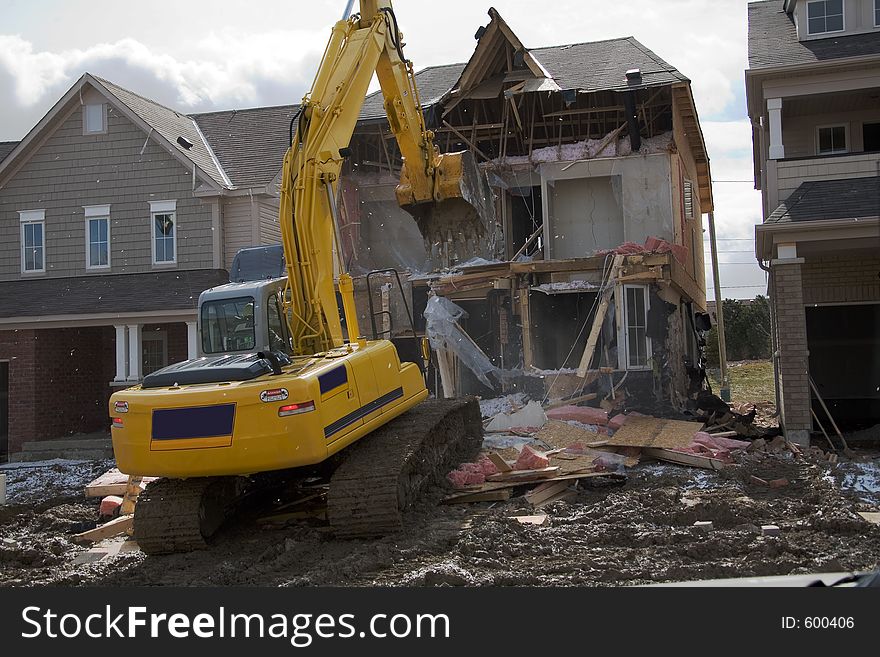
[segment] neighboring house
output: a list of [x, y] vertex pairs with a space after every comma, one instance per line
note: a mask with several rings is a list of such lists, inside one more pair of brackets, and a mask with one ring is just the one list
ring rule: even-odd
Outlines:
[[830, 432], [830, 425], [810, 388], [811, 376], [839, 426], [875, 424], [880, 416], [880, 0], [772, 0], [749, 4], [749, 68], [746, 73], [749, 114], [752, 122], [756, 187], [762, 191], [764, 223], [756, 227], [756, 256], [770, 266], [770, 290], [778, 348], [778, 387], [783, 425], [790, 440], [806, 442], [814, 425], [811, 411], [815, 411]]
[[[393, 197], [402, 162], [385, 118], [381, 93], [368, 96], [352, 144], [350, 167], [344, 172], [342, 240], [347, 261], [366, 270], [387, 266], [415, 273], [411, 281], [417, 328], [430, 290], [453, 300], [470, 314], [461, 323], [496, 367], [511, 371], [571, 371], [580, 365], [613, 368], [615, 386], [625, 376], [632, 407], [661, 411], [681, 408], [702, 368], [693, 314], [706, 311], [702, 215], [713, 209], [708, 159], [688, 78], [632, 37], [532, 49], [526, 48], [494, 8], [488, 25], [479, 29], [475, 51], [468, 62], [424, 69], [415, 76], [428, 123], [442, 152], [471, 150], [488, 177], [496, 198], [497, 223], [483, 240], [464, 245], [425, 244], [412, 218], [398, 207]], [[612, 260], [604, 252], [626, 243], [644, 244], [648, 238], [659, 238], [674, 246], [649, 255], [632, 248], [615, 283], [610, 305], [602, 305], [597, 289]], [[458, 360], [452, 390], [490, 394]], [[477, 255], [496, 264], [466, 268], [461, 276], [429, 272], [444, 264], [459, 265]], [[593, 357], [581, 363], [598, 307], [605, 316]], [[397, 333], [409, 326], [392, 310], [396, 323], [389, 328], [386, 316], [379, 323]], [[389, 306], [388, 293], [374, 290], [377, 310]], [[546, 376], [547, 385], [570, 376]], [[369, 317], [363, 316], [361, 326], [370, 331]], [[604, 375], [594, 386], [608, 386]]]
[[228, 281], [227, 270], [238, 247], [278, 242], [277, 195], [273, 183], [280, 172], [293, 107], [246, 110], [186, 116], [100, 78], [85, 73], [20, 143], [0, 144], [0, 401], [7, 397], [6, 413], [0, 407], [0, 430], [7, 428], [7, 440], [0, 445], [0, 454], [17, 451], [24, 441], [107, 428], [107, 400], [114, 388], [132, 385], [148, 372], [197, 354], [196, 307], [200, 291]]

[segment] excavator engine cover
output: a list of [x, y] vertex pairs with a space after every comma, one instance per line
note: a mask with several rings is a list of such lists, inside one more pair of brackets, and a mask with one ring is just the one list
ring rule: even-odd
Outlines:
[[428, 245], [447, 242], [452, 243], [475, 244], [486, 235], [495, 220], [495, 209], [493, 195], [486, 176], [478, 167], [471, 151], [441, 154], [438, 159], [433, 201], [414, 202], [406, 166], [404, 166], [397, 192], [398, 201], [401, 207], [415, 218], [420, 232]]

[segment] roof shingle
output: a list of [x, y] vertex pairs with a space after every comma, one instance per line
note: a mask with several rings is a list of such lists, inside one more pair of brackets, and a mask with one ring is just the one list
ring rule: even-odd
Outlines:
[[[223, 270], [177, 270], [171, 271], [57, 278], [53, 277], [0, 282], [0, 318], [19, 318], [62, 315], [144, 312], [156, 310], [191, 310], [197, 307], [199, 294], [206, 289], [229, 282], [228, 273]], [[46, 299], [52, 299], [51, 305], [47, 305]]]
[[748, 5], [748, 52], [750, 69], [774, 68], [782, 66], [819, 62], [850, 57], [869, 55], [880, 55], [880, 37], [876, 32], [863, 34], [847, 35], [803, 41], [798, 41], [797, 32], [793, 19], [783, 9], [783, 0], [766, 0], [762, 2], [753, 2]]
[[288, 146], [290, 123], [299, 106], [295, 105], [223, 111], [191, 115], [196, 121], [233, 185], [238, 188], [254, 187], [268, 184], [281, 169]]
[[[464, 62], [446, 65], [429, 67], [418, 71], [415, 75], [417, 87], [422, 108], [427, 108], [437, 103], [455, 85], [466, 65]], [[385, 118], [384, 99], [381, 90], [369, 94], [364, 101], [360, 115], [359, 120]]]
[[785, 223], [840, 219], [859, 219], [873, 217], [880, 217], [880, 177], [868, 177], [836, 180], [814, 181], [802, 183], [767, 219], [765, 223]]
[[0, 162], [5, 159], [5, 157], [11, 153], [19, 143], [18, 141], [12, 141], [8, 142], [0, 142]]

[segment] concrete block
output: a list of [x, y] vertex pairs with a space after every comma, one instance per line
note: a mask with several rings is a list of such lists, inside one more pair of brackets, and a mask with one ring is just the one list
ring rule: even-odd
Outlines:
[[696, 529], [708, 533], [713, 530], [713, 521], [697, 521], [692, 525]]
[[777, 536], [781, 535], [781, 531], [779, 527], [775, 525], [762, 525], [761, 530], [763, 536]]

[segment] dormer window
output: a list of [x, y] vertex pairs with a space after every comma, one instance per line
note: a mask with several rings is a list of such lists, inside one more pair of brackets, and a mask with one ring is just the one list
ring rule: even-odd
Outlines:
[[813, 35], [834, 32], [839, 32], [844, 30], [844, 17], [843, 0], [816, 0], [807, 3], [808, 34]]
[[83, 128], [84, 134], [97, 134], [106, 133], [106, 104], [86, 104], [83, 108]]

